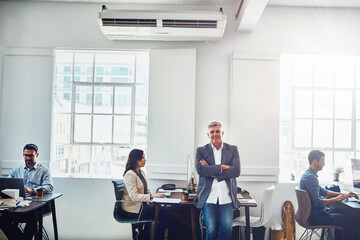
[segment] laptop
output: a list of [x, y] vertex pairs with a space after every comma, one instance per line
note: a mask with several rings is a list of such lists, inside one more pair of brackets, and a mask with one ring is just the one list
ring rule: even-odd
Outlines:
[[352, 175], [353, 185], [353, 189], [354, 193], [359, 194], [360, 194], [360, 159], [351, 159]]
[[1, 192], [2, 190], [7, 189], [19, 189], [19, 196], [25, 198], [25, 194], [24, 181], [22, 178], [0, 178], [0, 189], [0, 194], [1, 198], [8, 198], [10, 197], [6, 195], [2, 193]]

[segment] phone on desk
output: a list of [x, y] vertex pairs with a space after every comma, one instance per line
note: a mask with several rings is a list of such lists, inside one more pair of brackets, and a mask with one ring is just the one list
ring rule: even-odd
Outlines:
[[176, 185], [174, 184], [165, 184], [160, 187], [164, 190], [175, 190], [176, 189]]

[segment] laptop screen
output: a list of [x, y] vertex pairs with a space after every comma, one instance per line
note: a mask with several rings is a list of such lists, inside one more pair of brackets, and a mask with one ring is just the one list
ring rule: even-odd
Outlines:
[[352, 173], [353, 184], [354, 192], [359, 193], [360, 193], [360, 159], [351, 159]]
[[2, 190], [7, 189], [19, 189], [19, 196], [21, 197], [25, 197], [24, 180], [21, 178], [0, 178], [0, 195], [3, 198], [7, 198], [8, 196], [2, 193], [1, 192]]

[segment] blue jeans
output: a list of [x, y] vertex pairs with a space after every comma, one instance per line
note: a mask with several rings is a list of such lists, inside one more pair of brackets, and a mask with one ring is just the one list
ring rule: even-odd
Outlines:
[[[156, 240], [163, 240], [164, 238], [165, 232], [170, 220], [170, 215], [166, 209], [162, 207], [160, 207], [159, 221], [157, 226], [156, 235]], [[152, 206], [144, 205], [142, 213], [140, 219], [154, 219], [155, 216], [156, 206]], [[124, 211], [124, 215], [129, 218], [134, 218], [134, 219], [138, 218], [139, 214], [132, 213]]]
[[334, 225], [339, 226], [344, 228], [344, 236], [346, 240], [354, 240], [359, 238], [360, 234], [360, 217], [358, 216], [353, 216], [331, 210], [327, 211], [324, 211], [318, 214], [309, 221], [311, 225]]
[[202, 209], [202, 212], [206, 229], [206, 240], [227, 240], [231, 239], [232, 232], [233, 216], [233, 207], [232, 203], [222, 205], [216, 204], [212, 204], [206, 203]]

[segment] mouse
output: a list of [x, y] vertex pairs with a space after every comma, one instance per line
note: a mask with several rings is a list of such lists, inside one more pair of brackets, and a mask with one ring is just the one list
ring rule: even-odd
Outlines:
[[360, 204], [360, 200], [358, 200], [357, 203]]

